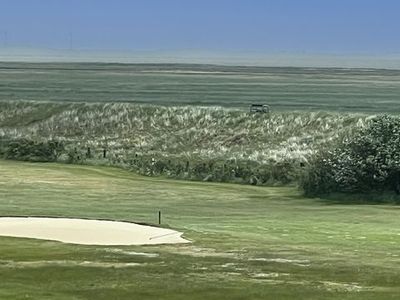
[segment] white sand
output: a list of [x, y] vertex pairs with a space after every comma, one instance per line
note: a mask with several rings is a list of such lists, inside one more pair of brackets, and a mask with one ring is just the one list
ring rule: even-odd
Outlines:
[[0, 236], [29, 238], [58, 241], [66, 243], [90, 245], [139, 245], [186, 243], [190, 242], [181, 237], [182, 233], [173, 230], [124, 222], [79, 219], [57, 218], [23, 217], [0, 217]]

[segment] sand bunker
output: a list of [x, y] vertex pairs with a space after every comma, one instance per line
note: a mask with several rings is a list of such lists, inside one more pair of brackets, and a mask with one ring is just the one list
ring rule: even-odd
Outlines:
[[173, 230], [124, 222], [95, 220], [60, 218], [22, 217], [0, 217], [0, 236], [29, 238], [58, 241], [68, 243], [90, 245], [144, 245], [186, 243], [190, 242], [181, 237], [182, 233]]

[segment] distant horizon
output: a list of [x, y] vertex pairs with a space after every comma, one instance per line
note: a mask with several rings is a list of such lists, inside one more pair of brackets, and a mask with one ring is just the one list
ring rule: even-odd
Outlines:
[[332, 68], [354, 68], [387, 69], [400, 70], [400, 53], [380, 54], [359, 54], [309, 53], [250, 51], [238, 50], [224, 51], [193, 49], [171, 50], [135, 50], [123, 50], [119, 51], [113, 50], [75, 49], [60, 49], [25, 47], [0, 47], [0, 62], [45, 62], [106, 63], [169, 63], [198, 64], [209, 64], [233, 66], [287, 67]]

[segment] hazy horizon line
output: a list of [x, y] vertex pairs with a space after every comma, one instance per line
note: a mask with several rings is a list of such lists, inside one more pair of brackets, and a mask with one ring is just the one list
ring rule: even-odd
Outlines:
[[395, 52], [382, 54], [360, 53], [323, 53], [276, 51], [248, 50], [221, 50], [199, 49], [181, 49], [123, 50], [65, 49], [28, 47], [13, 47], [0, 47], [0, 61], [5, 62], [41, 62], [110, 63], [163, 63], [208, 64], [234, 66], [286, 67], [307, 67], [356, 68], [379, 69], [400, 69], [400, 53]]

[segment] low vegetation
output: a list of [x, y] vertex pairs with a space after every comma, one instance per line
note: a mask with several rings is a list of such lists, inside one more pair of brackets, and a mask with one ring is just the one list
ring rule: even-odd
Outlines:
[[242, 110], [231, 110], [220, 108], [190, 107], [170, 107], [124, 104], [47, 103], [35, 102], [0, 102], [0, 150], [3, 157], [22, 160], [56, 161], [83, 164], [94, 164], [118, 166], [149, 176], [161, 175], [173, 178], [210, 181], [245, 183], [261, 185], [279, 185], [297, 182], [310, 159], [318, 150], [329, 146], [343, 135], [348, 135], [367, 124], [370, 117], [363, 115], [314, 112], [302, 112], [262, 114], [251, 114]]
[[300, 184], [307, 195], [326, 195], [332, 193], [400, 193], [400, 159], [399, 155], [400, 123], [399, 118], [385, 115], [379, 116], [347, 114], [304, 112], [261, 114], [253, 114], [240, 110], [229, 110], [222, 108], [184, 107], [169, 107], [127, 104], [43, 103], [39, 102], [1, 102], [0, 107], [0, 154], [3, 158], [16, 160], [118, 166], [146, 176], [162, 176], [179, 179], [240, 183], [258, 185], [275, 185]]
[[309, 167], [307, 174], [303, 180], [302, 185], [307, 194], [314, 195], [328, 194], [333, 192], [350, 193], [392, 192], [396, 194], [400, 194], [400, 118], [385, 115], [373, 118], [367, 127], [362, 129], [348, 137], [344, 138], [337, 146], [320, 151], [314, 158]]

